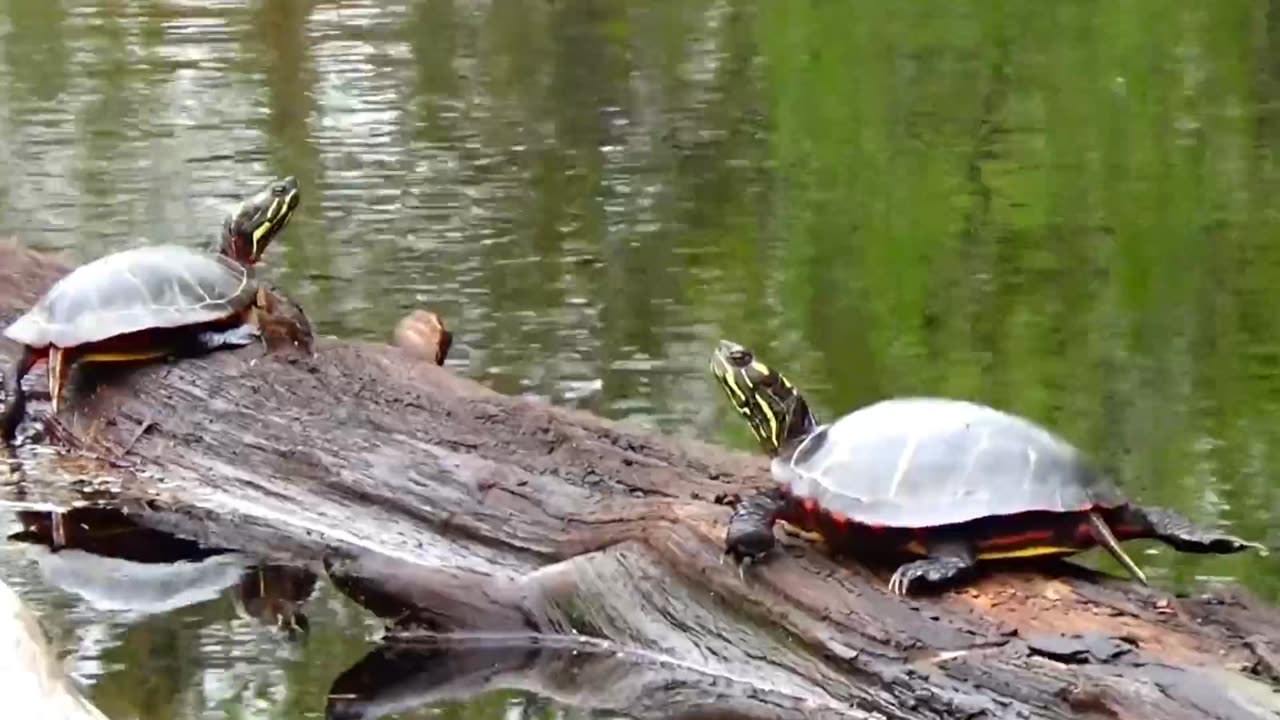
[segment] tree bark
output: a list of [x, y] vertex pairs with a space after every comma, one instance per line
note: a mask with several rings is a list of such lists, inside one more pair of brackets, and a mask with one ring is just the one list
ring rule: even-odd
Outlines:
[[[638, 717], [1133, 718], [1280, 718], [1275, 686], [1280, 614], [1234, 588], [1186, 599], [1062, 563], [997, 567], [968, 586], [936, 596], [897, 598], [886, 591], [887, 570], [831, 557], [812, 547], [791, 547], [742, 576], [720, 557], [727, 510], [712, 499], [769, 485], [765, 458], [647, 432], [580, 412], [498, 394], [398, 347], [320, 337], [311, 353], [250, 347], [171, 362], [75, 371], [60, 418], [49, 422], [47, 402], [28, 404], [28, 427], [48, 422], [48, 441], [67, 450], [59, 455], [22, 451], [22, 479], [8, 484], [10, 497], [67, 504], [90, 486], [140, 523], [206, 544], [309, 565], [402, 631], [556, 638], [627, 656], [651, 674], [553, 691], [585, 706], [629, 710]], [[0, 320], [9, 321], [68, 268], [60, 261], [12, 246], [0, 247]], [[546, 691], [564, 671], [554, 672], [519, 675]], [[334, 686], [359, 685], [355, 668]], [[596, 677], [614, 677], [611, 664]]]

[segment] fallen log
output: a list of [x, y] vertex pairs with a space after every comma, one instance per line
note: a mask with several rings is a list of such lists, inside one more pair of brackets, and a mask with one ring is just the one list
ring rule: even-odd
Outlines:
[[[21, 480], [9, 484], [10, 496], [64, 505], [88, 492], [97, 493], [141, 524], [205, 544], [309, 566], [385, 618], [395, 633], [491, 633], [571, 639], [646, 657], [671, 670], [668, 715], [754, 717], [1017, 718], [1270, 718], [1280, 716], [1273, 659], [1280, 645], [1280, 613], [1234, 588], [1183, 598], [1064, 563], [996, 568], [969, 586], [936, 596], [897, 598], [886, 591], [887, 572], [801, 546], [751, 570], [745, 579], [719, 557], [728, 510], [712, 501], [719, 495], [768, 485], [765, 459], [700, 443], [668, 438], [546, 403], [501, 395], [433, 364], [432, 351], [320, 337], [312, 353], [252, 347], [166, 363], [76, 371], [59, 417], [49, 422], [46, 403], [31, 403], [29, 427], [45, 424], [60, 454], [24, 452]], [[11, 246], [0, 248], [0, 321], [11, 319], [67, 268], [57, 260]]]

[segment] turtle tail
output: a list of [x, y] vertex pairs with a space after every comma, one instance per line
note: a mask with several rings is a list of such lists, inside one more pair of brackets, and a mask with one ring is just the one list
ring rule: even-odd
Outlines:
[[24, 345], [22, 352], [10, 371], [4, 373], [3, 384], [4, 391], [3, 404], [0, 404], [0, 438], [7, 444], [11, 443], [25, 408], [25, 401], [21, 385], [23, 378], [35, 363], [37, 358], [35, 350]]
[[1096, 542], [1104, 548], [1136, 579], [1144, 585], [1148, 584], [1145, 574], [1124, 551], [1120, 546], [1117, 539], [1103, 518], [1095, 511], [1090, 511], [1089, 516], [1090, 529]]

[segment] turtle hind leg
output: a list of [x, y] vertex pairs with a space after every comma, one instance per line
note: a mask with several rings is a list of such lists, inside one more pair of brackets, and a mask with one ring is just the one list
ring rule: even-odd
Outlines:
[[956, 542], [931, 546], [929, 557], [904, 564], [895, 571], [889, 582], [889, 590], [896, 595], [909, 595], [912, 589], [922, 583], [938, 588], [954, 583], [973, 571], [976, 566], [976, 557], [971, 546], [961, 542]]
[[1155, 538], [1181, 552], [1204, 554], [1231, 554], [1250, 549], [1254, 549], [1266, 552], [1266, 548], [1260, 544], [1248, 541], [1232, 535], [1202, 528], [1181, 514], [1165, 508], [1132, 508], [1131, 513], [1140, 518], [1148, 531], [1147, 536]]
[[211, 351], [226, 347], [241, 347], [249, 345], [259, 338], [261, 334], [260, 330], [254, 325], [250, 323], [244, 323], [225, 330], [213, 330], [201, 332], [195, 336], [195, 340], [199, 347], [207, 351]]
[[776, 544], [773, 527], [785, 503], [784, 495], [780, 489], [773, 488], [738, 501], [729, 519], [725, 542], [725, 553], [740, 563], [748, 563], [756, 561], [769, 553]]

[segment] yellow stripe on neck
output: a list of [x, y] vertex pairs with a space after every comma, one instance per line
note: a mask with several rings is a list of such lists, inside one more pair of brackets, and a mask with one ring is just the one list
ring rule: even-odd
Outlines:
[[774, 446], [779, 446], [781, 439], [779, 434], [780, 430], [777, 418], [768, 404], [757, 391], [754, 395], [755, 403], [763, 412], [767, 418], [769, 425], [770, 439]]

